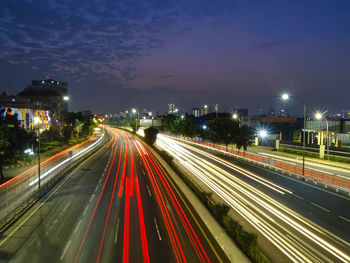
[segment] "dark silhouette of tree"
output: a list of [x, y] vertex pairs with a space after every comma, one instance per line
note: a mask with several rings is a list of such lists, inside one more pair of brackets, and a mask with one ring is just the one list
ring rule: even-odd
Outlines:
[[148, 144], [152, 146], [156, 141], [158, 132], [158, 129], [153, 127], [150, 127], [144, 130], [145, 137], [145, 140]]

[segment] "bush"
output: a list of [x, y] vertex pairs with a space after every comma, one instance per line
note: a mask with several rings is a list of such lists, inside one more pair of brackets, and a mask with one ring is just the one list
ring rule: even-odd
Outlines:
[[156, 140], [157, 139], [158, 129], [157, 129], [153, 127], [150, 127], [144, 130], [145, 137], [144, 138], [147, 143], [152, 147]]

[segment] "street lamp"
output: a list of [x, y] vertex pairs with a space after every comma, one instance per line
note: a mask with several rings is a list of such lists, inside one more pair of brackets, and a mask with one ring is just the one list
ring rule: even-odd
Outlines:
[[41, 189], [40, 174], [41, 167], [40, 166], [40, 129], [39, 125], [41, 121], [40, 118], [41, 117], [35, 116], [34, 119], [34, 124], [37, 124], [38, 132], [38, 184], [39, 190]]
[[315, 114], [315, 118], [318, 120], [322, 120], [323, 118], [326, 122], [326, 143], [327, 149], [328, 161], [329, 159], [329, 129], [328, 120], [323, 115], [321, 112], [316, 112]]
[[232, 116], [232, 118], [238, 121], [239, 126], [240, 128], [240, 123], [241, 121], [237, 113], [234, 113]]
[[263, 139], [267, 137], [268, 136], [268, 132], [265, 130], [260, 130], [258, 133], [259, 137]]
[[291, 98], [303, 105], [303, 120], [304, 118], [303, 127], [303, 149], [302, 153], [303, 157], [302, 170], [302, 174], [305, 175], [305, 141], [306, 120], [306, 104], [302, 101], [293, 96], [291, 96], [287, 93], [283, 93], [281, 97], [283, 99], [281, 100], [287, 101]]
[[70, 97], [68, 96], [63, 96], [63, 100], [65, 101], [69, 101], [70, 99]]
[[136, 133], [138, 129], [138, 128], [137, 125], [138, 127], [137, 123], [138, 125], [139, 116], [139, 112], [136, 112], [138, 111], [134, 108], [132, 108], [132, 113], [135, 114], [137, 113], [136, 126]]

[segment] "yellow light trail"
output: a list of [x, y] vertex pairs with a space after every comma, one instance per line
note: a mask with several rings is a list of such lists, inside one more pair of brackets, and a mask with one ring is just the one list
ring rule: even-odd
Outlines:
[[[196, 148], [171, 139], [162, 135], [158, 135], [157, 144], [177, 159], [179, 163], [183, 166], [212, 191], [219, 196], [269, 240], [273, 244], [294, 262], [331, 262], [335, 259], [345, 262], [350, 262], [350, 257], [336, 246], [345, 247], [349, 247], [347, 242], [332, 234], [278, 202], [258, 189], [247, 183], [237, 176], [225, 170], [214, 163], [218, 163], [282, 195], [289, 194], [294, 194], [290, 190], [280, 186], [260, 176], [249, 171]], [[196, 152], [204, 157], [200, 157], [192, 152]], [[333, 243], [328, 242], [327, 239]]]

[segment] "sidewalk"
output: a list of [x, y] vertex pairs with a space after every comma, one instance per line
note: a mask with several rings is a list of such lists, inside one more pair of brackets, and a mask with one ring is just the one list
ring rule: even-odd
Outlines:
[[[254, 147], [248, 147], [247, 151], [255, 153], [266, 153], [270, 155], [273, 155], [277, 157], [286, 157], [297, 160], [302, 160], [302, 155], [295, 154], [277, 151], [273, 151], [274, 147], [256, 146]], [[348, 169], [350, 174], [350, 163], [346, 163], [328, 160], [326, 159], [322, 159], [310, 157], [307, 157], [306, 155], [305, 159], [306, 161], [311, 162], [322, 164], [329, 166], [346, 169]]]

